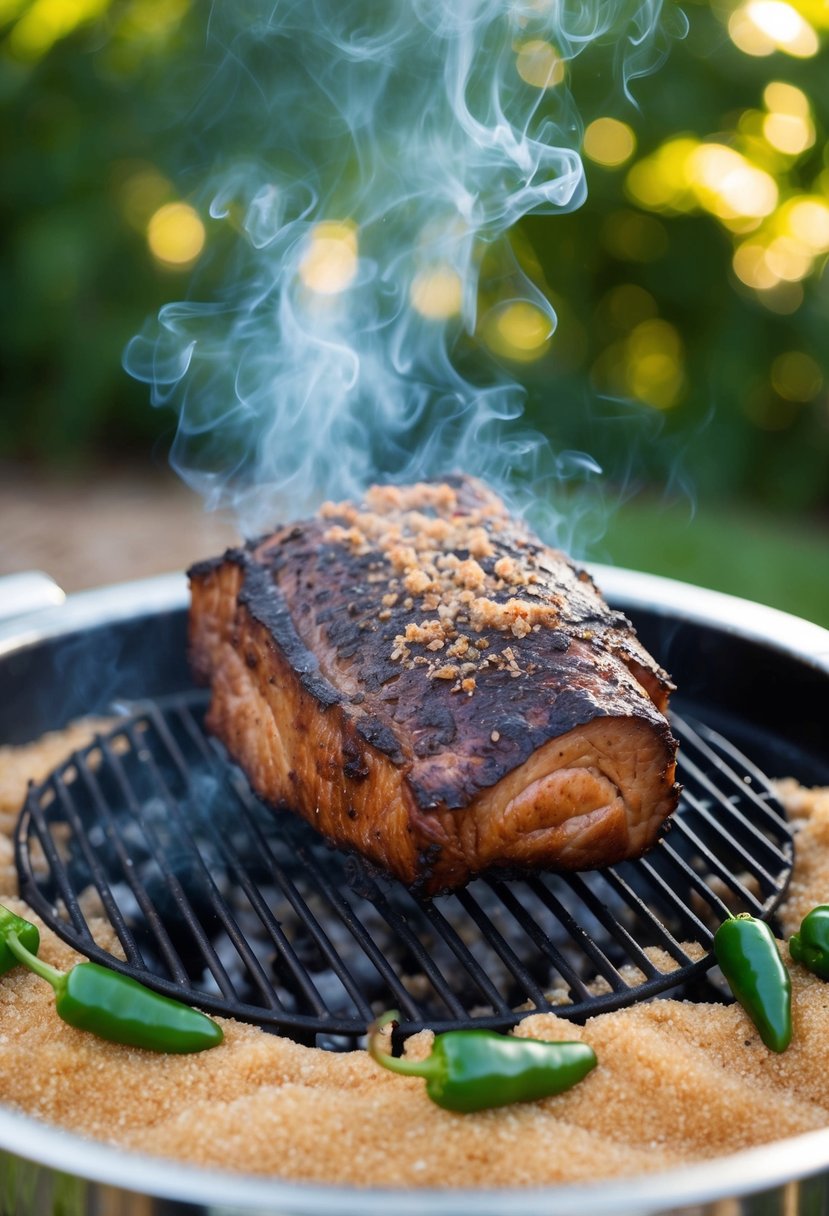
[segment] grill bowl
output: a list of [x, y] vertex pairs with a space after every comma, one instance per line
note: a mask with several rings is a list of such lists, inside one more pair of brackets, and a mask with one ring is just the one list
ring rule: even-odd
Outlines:
[[[334, 850], [301, 820], [261, 805], [223, 748], [204, 733], [205, 692], [189, 690], [136, 707], [28, 791], [15, 842], [21, 895], [49, 926], [77, 950], [166, 994], [215, 1013], [257, 1022], [312, 1046], [355, 1047], [377, 1013], [393, 1007], [401, 1009], [400, 1037], [424, 1029], [509, 1029], [530, 1010], [562, 1012], [578, 1021], [665, 992], [704, 999], [714, 930], [728, 914], [744, 912], [768, 919], [782, 898], [791, 872], [793, 844], [784, 809], [763, 774], [717, 732], [672, 713], [672, 727], [682, 741], [677, 776], [684, 787], [669, 829], [644, 858], [584, 874], [487, 875], [454, 894], [423, 900], [350, 855]], [[121, 941], [123, 960], [96, 945], [88, 921], [94, 905]]]
[[[297, 1185], [195, 1170], [103, 1148], [7, 1111], [0, 1111], [0, 1160], [9, 1212], [45, 1212], [64, 1200], [69, 1185], [77, 1212], [109, 1211], [189, 1215], [221, 1209], [224, 1216], [276, 1213], [418, 1213], [507, 1213], [519, 1205], [526, 1214], [678, 1212], [714, 1213], [722, 1198], [738, 1199], [734, 1212], [824, 1211], [829, 1197], [829, 1129], [701, 1166], [640, 1180], [517, 1192], [400, 1192]], [[594, 573], [609, 602], [630, 614], [645, 645], [667, 666], [703, 721], [721, 731], [771, 777], [793, 775], [805, 784], [829, 784], [825, 707], [829, 690], [829, 632], [780, 612], [651, 576], [596, 567]], [[0, 680], [6, 694], [0, 712], [0, 742], [24, 742], [83, 714], [104, 713], [116, 702], [161, 697], [186, 687], [189, 679], [184, 656], [185, 582], [174, 576], [77, 595], [63, 605], [0, 627]]]

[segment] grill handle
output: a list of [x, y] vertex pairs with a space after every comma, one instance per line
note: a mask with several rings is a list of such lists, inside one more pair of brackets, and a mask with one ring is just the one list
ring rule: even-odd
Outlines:
[[61, 605], [66, 597], [64, 592], [52, 578], [43, 572], [35, 570], [7, 575], [0, 578], [0, 622], [26, 616]]

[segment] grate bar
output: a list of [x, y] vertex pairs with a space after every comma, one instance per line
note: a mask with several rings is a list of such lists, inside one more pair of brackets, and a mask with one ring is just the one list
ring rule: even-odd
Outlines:
[[730, 870], [728, 866], [714, 854], [710, 847], [704, 844], [699, 835], [682, 818], [677, 818], [673, 826], [674, 834], [683, 836], [692, 843], [713, 874], [717, 877], [736, 895], [743, 900], [754, 916], [763, 916], [763, 905]]
[[410, 927], [406, 918], [395, 910], [383, 894], [375, 881], [365, 874], [365, 886], [370, 895], [370, 901], [408, 949], [437, 994], [454, 1017], [465, 1018], [464, 1007], [427, 950]]
[[489, 1003], [500, 1013], [506, 1013], [511, 1009], [481, 966], [473, 956], [449, 921], [441, 913], [432, 901], [422, 903], [422, 909], [430, 923], [461, 964], [485, 1000]]
[[539, 1012], [548, 1011], [552, 1006], [543, 992], [513, 949], [491, 921], [467, 888], [456, 893], [456, 898], [480, 931], [483, 939], [498, 955], [510, 973]]
[[[276, 887], [285, 897], [314, 940], [327, 964], [335, 973], [352, 1000], [359, 1016], [371, 1021], [372, 1011], [361, 990], [325, 932], [290, 878], [280, 865], [257, 821], [254, 812], [255, 801], [249, 787], [233, 781], [228, 773], [197, 727], [187, 705], [177, 707], [179, 718], [190, 740], [211, 770], [232, 792], [240, 808], [246, 826], [261, 858], [266, 862]], [[261, 916], [278, 950], [283, 950], [282, 942], [289, 944], [268, 906], [264, 905]]]
[[[197, 876], [200, 888], [207, 894], [211, 907], [237, 951], [240, 946], [246, 947], [245, 939], [220, 893], [188, 826], [177, 799], [160, 772], [152, 749], [139, 746], [134, 726], [127, 728], [133, 739], [138, 758], [149, 774], [154, 788], [170, 814], [169, 823], [175, 827], [180, 841], [186, 842], [195, 865], [194, 884]], [[236, 985], [224, 964], [204, 933], [200, 932], [200, 921], [194, 918], [192, 931], [216, 981], [222, 989], [227, 985], [228, 994], [238, 999]], [[254, 962], [254, 973], [258, 979], [262, 974], [258, 962]], [[148, 725], [153, 725], [151, 713], [144, 718]]]
[[546, 957], [561, 976], [571, 991], [576, 994], [579, 1001], [587, 1001], [591, 995], [589, 989], [575, 970], [567, 961], [541, 926], [530, 917], [511, 891], [498, 880], [488, 880], [489, 887], [499, 898], [521, 927], [527, 936]]
[[[702, 724], [675, 720], [681, 738], [680, 779], [687, 783], [672, 830], [646, 857], [593, 875], [535, 875], [519, 879], [491, 875], [450, 896], [423, 900], [325, 845], [303, 821], [264, 809], [244, 778], [203, 730], [204, 693], [196, 692], [133, 707], [132, 716], [63, 763], [47, 781], [30, 791], [16, 835], [16, 855], [22, 890], [45, 919], [75, 948], [193, 1004], [266, 1024], [309, 1042], [322, 1033], [328, 1046], [362, 1035], [374, 1012], [394, 1004], [403, 1011], [403, 1034], [427, 1025], [439, 1030], [475, 1025], [506, 1029], [531, 1010], [552, 1009], [578, 1019], [677, 987], [709, 967], [713, 929], [729, 912], [729, 898], [758, 915], [769, 915], [782, 897], [792, 864], [791, 834], [766, 779], [723, 738]], [[78, 895], [86, 886], [95, 892], [127, 956], [126, 964], [95, 945]], [[566, 985], [568, 1004], [556, 1002], [560, 984]], [[92, 829], [103, 834], [104, 850], [97, 851]], [[46, 866], [31, 854], [38, 845]]]
[[[365, 956], [373, 965], [392, 993], [395, 1001], [411, 1017], [420, 1017], [420, 1009], [362, 923], [349, 904], [328, 880], [310, 849], [302, 848], [299, 854], [303, 862], [306, 875], [313, 885], [315, 893], [327, 903], [345, 929], [349, 932]], [[268, 844], [267, 848], [274, 875], [285, 893], [297, 890], [278, 862]], [[317, 920], [301, 896], [297, 892], [295, 909], [307, 927]], [[249, 788], [242, 788], [234, 782], [234, 792], [247, 811], [250, 819], [254, 798]], [[353, 987], [356, 983], [340, 959], [343, 974], [339, 977]], [[329, 950], [335, 950], [330, 940], [326, 938]], [[366, 1007], [371, 1021], [370, 1007]], [[261, 839], [261, 828], [257, 832]]]
[[[641, 897], [630, 886], [618, 872], [615, 867], [604, 871], [604, 877], [614, 891], [622, 897], [627, 904], [648, 927], [656, 940], [653, 944], [659, 945], [678, 962], [682, 965], [687, 965], [693, 961], [675, 938], [650, 909]], [[632, 956], [639, 948], [632, 937], [628, 934], [629, 943], [627, 947]]]
[[[41, 808], [35, 800], [30, 788], [24, 808], [30, 815], [35, 834], [47, 862], [63, 903], [81, 942], [85, 944], [94, 941], [82, 912], [75, 892], [71, 885], [54, 843]], [[45, 900], [40, 900], [38, 909], [49, 908], [49, 903]], [[22, 843], [18, 832], [16, 847], [18, 854]], [[29, 890], [31, 884], [27, 882], [21, 885], [21, 889]]]
[[[222, 994], [231, 1000], [236, 999], [235, 988], [213, 947], [200, 930], [200, 923], [192, 904], [169, 865], [163, 848], [154, 829], [145, 814], [125, 773], [120, 758], [114, 751], [110, 751], [112, 768], [120, 787], [124, 802], [130, 809], [136, 822], [141, 826], [151, 856], [158, 866], [179, 912], [198, 947], [204, 961], [216, 980]], [[124, 730], [134, 749], [138, 750], [132, 724], [127, 724]]]
[[658, 859], [640, 858], [637, 864], [641, 869], [659, 888], [662, 894], [681, 918], [683, 924], [690, 925], [693, 931], [700, 935], [703, 941], [710, 943], [713, 936], [710, 930], [687, 903], [682, 900], [674, 885], [668, 882], [659, 872], [657, 868], [658, 861], [663, 859], [671, 863], [673, 868], [679, 872], [679, 881], [686, 883], [686, 889], [695, 893], [707, 902], [717, 912], [720, 919], [725, 919], [729, 914], [728, 908], [721, 898], [708, 888], [699, 875], [663, 840]]
[[[569, 886], [580, 898], [584, 904], [608, 934], [608, 938], [620, 945], [633, 963], [650, 979], [660, 971], [653, 963], [618, 918], [614, 916], [606, 904], [600, 899], [590, 885], [576, 873], [567, 877]], [[644, 919], [650, 924], [654, 919], [646, 912]], [[607, 871], [602, 876], [607, 879]]]
[[[598, 975], [606, 981], [614, 992], [620, 992], [629, 988], [617, 969], [600, 946], [576, 920], [572, 914], [556, 896], [547, 883], [535, 877], [528, 880], [528, 886], [543, 902], [556, 918], [574, 942], [578, 944]], [[560, 882], [578, 896], [578, 890], [573, 884], [574, 875], [569, 874], [561, 877]]]
[[403, 983], [356, 913], [338, 890], [328, 883], [310, 849], [303, 848], [297, 853], [305, 865], [319, 895], [324, 898], [365, 954], [374, 965], [392, 993], [396, 1004], [411, 1018], [419, 1018], [423, 1014], [417, 1002]]
[[[287, 899], [325, 958], [328, 965], [335, 973], [352, 1000], [360, 1016], [371, 1018], [371, 1009], [357, 984], [309, 907], [298, 893], [295, 886], [279, 864], [250, 815], [248, 809], [240, 799], [249, 829], [261, 842], [263, 854], [280, 891]], [[276, 933], [278, 928], [270, 910], [266, 909], [268, 926], [272, 933]], [[289, 945], [283, 932], [279, 928], [278, 933], [281, 950], [288, 951]]]
[[[217, 832], [213, 818], [209, 817], [206, 829], [219, 854], [223, 857], [263, 924], [268, 929], [273, 942], [287, 966], [297, 990], [317, 1015], [327, 1012], [327, 1007], [287, 939], [269, 910], [257, 887], [253, 884], [232, 845]], [[202, 869], [209, 882], [209, 890], [230, 939], [268, 1005], [276, 1009], [283, 1007], [255, 952], [250, 947], [235, 918], [225, 912], [226, 905], [219, 893], [215, 883], [202, 862]], [[188, 766], [175, 740], [157, 710], [152, 709], [151, 720], [165, 748], [186, 786], [189, 776]], [[201, 854], [186, 824], [182, 823], [182, 828], [201, 861]], [[163, 784], [163, 780], [154, 765], [156, 780]]]
[[[685, 771], [723, 811], [728, 813], [729, 826], [751, 839], [752, 846], [774, 866], [778, 856], [778, 851], [757, 825], [745, 816], [734, 803], [733, 798], [726, 795], [725, 791], [718, 789], [692, 759], [686, 756], [685, 761]], [[693, 800], [694, 806], [704, 814], [712, 827], [717, 827], [717, 821], [706, 806], [705, 801], [686, 789], [686, 796]], [[751, 798], [751, 808], [754, 812], [763, 800]], [[720, 828], [720, 835], [725, 835]], [[747, 853], [749, 847], [744, 846]], [[756, 856], [752, 851], [751, 856]]]
[[[139, 879], [133, 861], [118, 829], [117, 822], [102, 791], [98, 778], [82, 756], [79, 766], [82, 777], [90, 794], [98, 822], [102, 823], [107, 839], [115, 851], [118, 858], [123, 876], [135, 899], [155, 940], [156, 945], [172, 977], [179, 983], [189, 983], [187, 972], [165, 928], [164, 923], [146, 889]], [[112, 751], [110, 743], [98, 734], [96, 740], [106, 767], [112, 767]]]
[[[128, 961], [133, 965], [144, 966], [144, 961], [133, 935], [126, 922], [111, 888], [109, 880], [83, 827], [74, 803], [64, 782], [57, 775], [52, 781], [64, 815], [78, 841], [85, 861], [105, 911], [125, 952]], [[90, 787], [90, 771], [85, 757], [78, 754], [73, 759], [78, 778]]]
[[[696, 748], [707, 762], [733, 784], [738, 795], [751, 803], [752, 810], [759, 813], [763, 821], [773, 833], [782, 832], [790, 838], [791, 832], [782, 807], [775, 809], [776, 796], [774, 790], [765, 774], [726, 739], [703, 724], [690, 719], [677, 717], [672, 723], [676, 728], [678, 736]], [[764, 791], [761, 795], [755, 787], [761, 787]], [[730, 760], [730, 764], [723, 760], [724, 755]], [[738, 769], [743, 769], [743, 776], [739, 775]], [[729, 804], [729, 812], [733, 809], [733, 804]], [[712, 783], [713, 791], [718, 787]]]
[[[737, 852], [748, 869], [752, 869], [757, 878], [765, 884], [766, 888], [774, 886], [775, 879], [752, 853], [737, 843], [736, 832], [743, 826], [750, 827], [737, 812], [731, 815], [730, 831], [726, 831], [724, 827], [711, 812], [705, 801], [699, 798], [691, 790], [686, 790], [685, 795], [687, 802], [705, 822], [706, 826], [722, 840], [724, 847]], [[766, 842], [767, 847], [765, 851], [766, 857], [770, 855], [771, 846]], [[724, 799], [720, 805], [726, 805], [728, 800]]]

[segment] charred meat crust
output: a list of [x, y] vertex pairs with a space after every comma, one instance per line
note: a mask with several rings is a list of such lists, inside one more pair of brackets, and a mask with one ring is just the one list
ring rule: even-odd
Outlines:
[[[463, 807], [529, 757], [541, 744], [601, 716], [640, 716], [650, 721], [673, 755], [675, 745], [666, 721], [650, 694], [630, 670], [634, 664], [645, 668], [663, 698], [674, 685], [640, 646], [625, 615], [607, 608], [589, 577], [510, 520], [510, 527], [496, 538], [494, 556], [480, 565], [493, 566], [498, 557], [520, 547], [538, 558], [542, 579], [539, 590], [560, 607], [560, 626], [517, 638], [496, 639], [490, 630], [491, 649], [508, 646], [520, 658], [518, 674], [507, 665], [488, 667], [477, 675], [474, 696], [453, 693], [445, 680], [430, 679], [423, 667], [404, 668], [392, 659], [395, 638], [425, 615], [415, 600], [407, 609], [403, 597], [379, 619], [378, 606], [390, 572], [374, 553], [359, 554], [325, 540], [325, 523], [314, 519], [278, 534], [256, 549], [257, 560], [270, 571], [270, 587], [260, 575], [261, 605], [277, 594], [288, 603], [291, 616], [306, 639], [331, 656], [327, 664], [338, 684], [346, 674], [359, 688], [358, 701], [345, 699], [348, 713], [357, 715], [358, 731], [374, 746], [410, 769], [408, 779], [420, 807]], [[313, 657], [297, 658], [298, 670]]]
[[341, 702], [342, 698], [335, 688], [320, 674], [318, 659], [303, 644], [295, 629], [287, 604], [265, 568], [254, 562], [249, 554], [243, 554], [240, 563], [243, 573], [243, 580], [237, 601], [273, 638], [305, 690], [316, 699], [322, 709], [327, 709]]
[[[604, 604], [590, 577], [511, 518], [480, 483], [460, 478], [452, 482], [458, 517], [482, 507], [486, 541], [474, 567], [487, 582], [489, 608], [497, 616], [517, 592], [495, 576], [518, 554], [524, 569], [533, 568], [532, 586], [520, 589], [543, 614], [544, 625], [515, 634], [482, 625], [466, 635], [485, 641], [471, 682], [435, 677], [435, 650], [399, 644], [424, 618], [424, 603], [400, 590], [388, 552], [371, 545], [343, 542], [336, 508], [192, 568], [191, 659], [198, 676], [214, 685], [210, 722], [246, 770], [265, 767], [248, 722], [246, 735], [235, 730], [232, 715], [244, 701], [221, 668], [233, 667], [235, 683], [249, 681], [252, 696], [271, 698], [275, 679], [255, 669], [279, 659], [280, 681], [294, 680], [302, 694], [302, 730], [313, 732], [312, 716], [318, 713], [333, 752], [328, 771], [346, 793], [327, 785], [297, 794], [294, 765], [277, 786], [262, 777], [253, 784], [268, 802], [293, 806], [341, 845], [352, 846], [409, 882], [430, 891], [455, 886], [486, 865], [525, 865], [524, 846], [512, 840], [498, 858], [498, 819], [490, 811], [518, 771], [532, 774], [539, 755], [549, 755], [555, 740], [571, 741], [552, 762], [591, 772], [596, 790], [616, 771], [602, 752], [617, 723], [647, 749], [651, 771], [645, 783], [652, 806], [641, 811], [637, 790], [630, 793], [634, 819], [654, 819], [645, 839], [639, 826], [627, 833], [613, 797], [601, 814], [616, 826], [596, 843], [595, 859], [567, 836], [568, 826], [529, 826], [531, 836], [543, 828], [550, 841], [537, 849], [543, 864], [555, 867], [558, 849], [563, 868], [599, 866], [644, 851], [676, 804], [679, 789], [673, 784], [676, 744], [662, 711], [674, 685], [638, 642], [627, 619]], [[378, 781], [395, 802], [396, 846], [382, 841], [384, 806], [372, 806]], [[518, 825], [536, 812], [519, 791], [506, 809]], [[587, 836], [596, 835], [586, 814], [579, 821]], [[331, 802], [330, 824], [320, 821], [326, 799]], [[457, 548], [454, 558], [465, 564], [471, 553]], [[366, 820], [375, 814], [379, 822], [368, 833]], [[234, 648], [244, 662], [227, 657]], [[479, 829], [481, 860], [475, 859]]]
[[[321, 672], [318, 657], [303, 643], [275, 576], [289, 564], [274, 557], [264, 565], [249, 550], [231, 549], [222, 558], [197, 564], [188, 571], [191, 581], [204, 578], [228, 562], [238, 566], [243, 576], [237, 602], [272, 635], [302, 685], [323, 710], [342, 704], [363, 740], [408, 770], [408, 779], [419, 806], [426, 810], [443, 804], [453, 810], [468, 805], [479, 791], [493, 785], [524, 761], [542, 744], [600, 717], [643, 717], [665, 743], [666, 755], [674, 756], [676, 745], [667, 722], [621, 660], [602, 654], [600, 638], [586, 646], [566, 627], [552, 636], [528, 635], [520, 649], [526, 666], [516, 678], [508, 669], [494, 669], [479, 677], [474, 697], [453, 695], [445, 683], [428, 679], [419, 668], [401, 672], [388, 658], [395, 634], [420, 615], [416, 609], [398, 613], [382, 628], [364, 626], [365, 616], [348, 612], [358, 595], [371, 595], [366, 559], [351, 562], [345, 587], [339, 586], [341, 571], [330, 572], [322, 611], [298, 593], [297, 615], [323, 627], [340, 660], [360, 655], [361, 692], [349, 700]], [[316, 528], [291, 528], [290, 540], [306, 542], [291, 554], [290, 565], [311, 588], [321, 563], [325, 573], [331, 557], [314, 543]], [[588, 616], [571, 603], [569, 617], [577, 630], [589, 623], [596, 630], [602, 618], [591, 609]], [[614, 629], [631, 628], [627, 618], [608, 609], [605, 621]], [[440, 761], [448, 749], [456, 760], [450, 770]], [[408, 758], [398, 736], [410, 739]], [[550, 666], [550, 651], [557, 660]]]

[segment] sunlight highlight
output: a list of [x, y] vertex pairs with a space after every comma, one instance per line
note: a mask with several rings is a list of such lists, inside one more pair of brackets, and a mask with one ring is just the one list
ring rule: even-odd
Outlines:
[[816, 55], [820, 47], [820, 41], [812, 24], [792, 5], [782, 0], [751, 0], [732, 13], [728, 23], [729, 34], [736, 46], [745, 53], [754, 56], [767, 56], [778, 50], [798, 58], [808, 58]]
[[456, 315], [460, 312], [462, 300], [462, 282], [457, 272], [450, 267], [439, 267], [419, 272], [413, 279], [410, 291], [410, 299], [413, 306], [421, 315], [429, 319], [444, 320]]
[[525, 82], [539, 89], [553, 88], [565, 79], [565, 64], [552, 44], [543, 40], [535, 39], [516, 46], [517, 53], [516, 66], [518, 73]]
[[762, 218], [774, 212], [778, 199], [778, 188], [774, 179], [767, 173], [754, 165], [734, 149], [722, 144], [701, 144], [689, 158], [689, 173], [695, 192], [702, 207], [724, 220], [747, 218]]
[[206, 236], [204, 225], [194, 208], [182, 202], [163, 205], [151, 216], [147, 229], [147, 240], [153, 256], [164, 265], [179, 268], [185, 268], [193, 263], [201, 253], [204, 247]]
[[323, 295], [336, 295], [347, 289], [356, 276], [358, 267], [358, 247], [356, 226], [348, 221], [323, 221], [314, 226], [305, 252], [299, 265], [299, 273], [305, 285], [313, 291]]
[[771, 376], [773, 387], [780, 396], [787, 400], [802, 403], [808, 402], [817, 397], [823, 387], [824, 381], [823, 373], [819, 365], [812, 357], [801, 351], [789, 351], [778, 356], [773, 362]]
[[763, 120], [763, 136], [771, 146], [787, 155], [797, 156], [815, 144], [816, 134], [809, 101], [805, 94], [794, 86], [781, 82], [772, 82], [764, 90], [764, 102], [768, 111]]
[[484, 336], [488, 346], [495, 353], [517, 362], [529, 362], [540, 358], [548, 348], [553, 329], [550, 317], [539, 308], [525, 301], [515, 301], [500, 307], [489, 314], [484, 325]]
[[601, 117], [590, 123], [584, 132], [583, 149], [586, 155], [596, 163], [609, 168], [615, 168], [627, 162], [636, 150], [636, 138], [632, 128], [628, 124], [610, 117]]
[[43, 57], [57, 42], [66, 37], [78, 27], [101, 16], [109, 9], [111, 0], [35, 0], [14, 25], [9, 37], [9, 47], [14, 57], [28, 61], [37, 60]]

